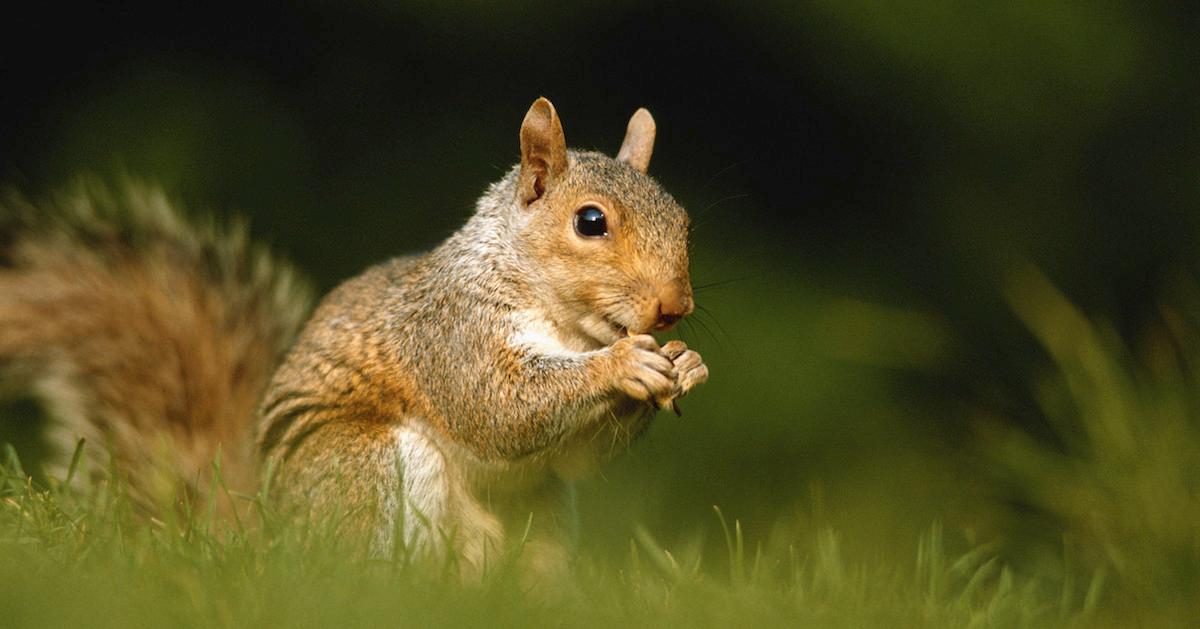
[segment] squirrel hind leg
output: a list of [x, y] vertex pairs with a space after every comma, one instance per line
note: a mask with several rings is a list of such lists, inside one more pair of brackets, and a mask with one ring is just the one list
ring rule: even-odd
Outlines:
[[393, 429], [396, 440], [396, 458], [400, 476], [396, 494], [399, 502], [396, 516], [403, 519], [403, 541], [407, 551], [438, 565], [447, 561], [457, 565], [459, 576], [466, 582], [475, 582], [481, 579], [489, 569], [499, 565], [504, 557], [505, 532], [503, 522], [475, 496], [468, 484], [467, 474], [425, 432], [411, 425], [400, 425]]
[[495, 567], [502, 558], [503, 529], [500, 521], [469, 492], [464, 474], [424, 432], [410, 425], [366, 419], [337, 418], [318, 423], [291, 451], [277, 476], [280, 496], [289, 509], [308, 514], [319, 525], [329, 520], [336, 522], [335, 536], [365, 541], [367, 555], [379, 559], [395, 559], [436, 571], [452, 566], [466, 582], [478, 581], [490, 565]]

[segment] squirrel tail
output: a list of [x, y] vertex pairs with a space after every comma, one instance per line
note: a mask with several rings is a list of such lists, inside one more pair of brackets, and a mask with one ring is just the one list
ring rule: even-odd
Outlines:
[[52, 471], [71, 457], [81, 437], [92, 475], [115, 469], [136, 506], [153, 509], [182, 491], [203, 501], [208, 494], [219, 453], [221, 479], [230, 490], [249, 490], [254, 487], [253, 424], [257, 400], [310, 308], [310, 291], [291, 268], [249, 242], [244, 226], [219, 227], [212, 222], [188, 221], [156, 187], [127, 181], [113, 189], [87, 179], [44, 204], [35, 204], [14, 193], [0, 199], [0, 369], [29, 388], [47, 413], [49, 443], [60, 457], [48, 466]]

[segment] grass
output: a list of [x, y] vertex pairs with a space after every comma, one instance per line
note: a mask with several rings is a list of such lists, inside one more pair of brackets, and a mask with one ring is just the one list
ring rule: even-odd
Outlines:
[[[1183, 626], [1200, 616], [1200, 436], [1200, 294], [1182, 283], [1174, 303], [1136, 343], [1126, 343], [1105, 323], [1087, 319], [1034, 270], [1013, 274], [1007, 300], [1044, 352], [1028, 383], [1051, 433], [1034, 437], [1011, 419], [981, 407], [968, 411], [977, 438], [964, 447], [989, 481], [986, 494], [992, 508], [963, 514], [953, 502], [911, 537], [885, 517], [868, 522], [854, 512], [827, 508], [819, 491], [807, 510], [750, 525], [715, 506], [684, 535], [659, 524], [640, 526], [624, 514], [587, 510], [588, 528], [609, 530], [584, 545], [572, 581], [528, 591], [511, 561], [498, 564], [481, 583], [466, 585], [408, 565], [400, 552], [392, 561], [371, 560], [332, 526], [287, 522], [274, 512], [265, 490], [237, 498], [245, 507], [239, 520], [225, 520], [204, 509], [167, 508], [155, 518], [136, 513], [115, 480], [91, 480], [77, 455], [63, 478], [31, 479], [13, 448], [6, 449], [0, 475], [0, 616], [7, 626], [626, 626], [1014, 627]], [[923, 476], [911, 476], [897, 482], [919, 484]]]
[[35, 487], [10, 450], [0, 483], [0, 579], [0, 612], [15, 626], [323, 626], [456, 625], [521, 626], [612, 626], [616, 624], [701, 626], [818, 624], [824, 626], [1044, 626], [1083, 617], [1091, 607], [1057, 595], [1050, 580], [1015, 576], [987, 545], [951, 555], [942, 528], [935, 525], [919, 540], [908, 566], [853, 561], [844, 554], [836, 531], [825, 527], [776, 549], [751, 541], [739, 522], [715, 509], [713, 523], [723, 531], [727, 552], [721, 558], [703, 558], [698, 546], [666, 550], [644, 528], [634, 532], [624, 562], [614, 567], [584, 556], [574, 581], [553, 594], [523, 591], [509, 564], [498, 567], [481, 583], [467, 587], [397, 562], [368, 560], [322, 526], [278, 525], [264, 496], [246, 497], [257, 516], [240, 526], [195, 513], [170, 519], [139, 521], [114, 484], [102, 483], [86, 491], [68, 491], [63, 481]]

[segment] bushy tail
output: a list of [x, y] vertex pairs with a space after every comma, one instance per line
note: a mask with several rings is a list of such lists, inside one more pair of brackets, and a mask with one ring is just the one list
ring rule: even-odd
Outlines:
[[82, 436], [92, 471], [107, 471], [112, 459], [134, 499], [151, 507], [181, 489], [205, 495], [213, 462], [220, 449], [223, 477], [232, 487], [253, 488], [253, 418], [259, 395], [310, 308], [310, 292], [289, 267], [271, 258], [265, 250], [249, 243], [243, 226], [222, 229], [210, 223], [188, 222], [159, 189], [127, 181], [115, 190], [87, 180], [47, 203], [34, 204], [12, 193], [0, 203], [0, 364], [8, 378], [19, 378], [42, 401], [50, 419], [50, 441], [68, 459]]

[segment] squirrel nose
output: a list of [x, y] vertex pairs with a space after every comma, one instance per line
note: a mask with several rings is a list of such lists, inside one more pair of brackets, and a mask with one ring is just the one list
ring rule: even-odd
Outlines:
[[685, 283], [676, 282], [662, 292], [659, 302], [657, 321], [655, 326], [656, 330], [668, 330], [677, 322], [692, 312], [693, 305], [690, 293]]

